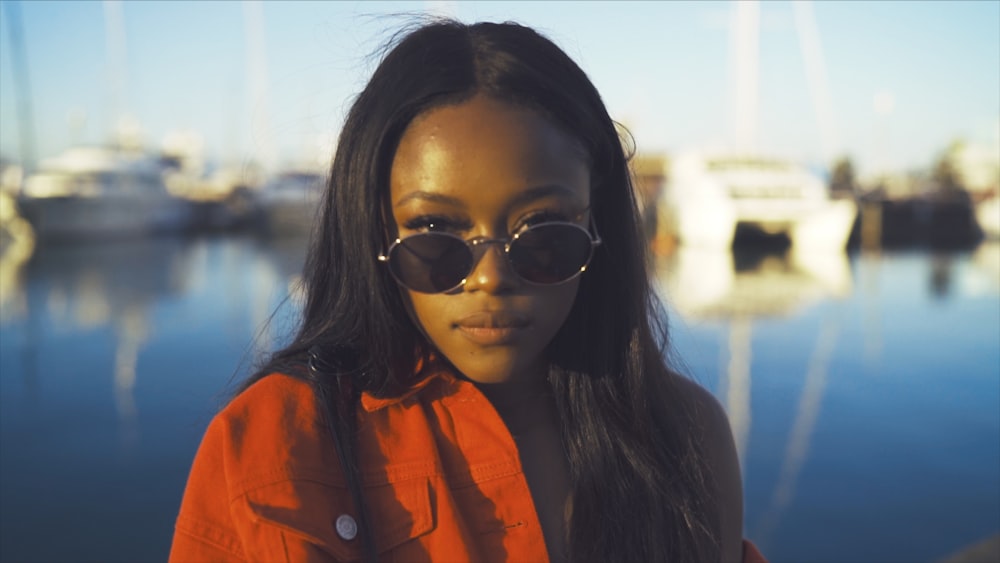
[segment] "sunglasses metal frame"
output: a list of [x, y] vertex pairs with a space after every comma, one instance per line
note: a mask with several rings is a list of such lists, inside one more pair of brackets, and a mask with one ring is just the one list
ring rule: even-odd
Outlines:
[[[466, 245], [473, 257], [472, 267], [457, 284], [449, 288], [434, 292], [426, 292], [412, 287], [398, 277], [390, 265], [389, 269], [390, 273], [399, 284], [413, 291], [424, 293], [447, 293], [455, 290], [465, 285], [468, 277], [475, 269], [483, 254], [476, 251], [477, 247], [489, 244], [503, 244], [503, 254], [512, 272], [522, 281], [528, 284], [541, 286], [556, 285], [566, 283], [576, 278], [585, 271], [593, 257], [594, 250], [603, 243], [598, 231], [592, 214], [590, 220], [590, 230], [576, 223], [565, 221], [549, 221], [533, 225], [507, 238], [492, 238], [478, 237], [470, 239], [465, 239], [451, 233], [435, 231], [432, 233], [453, 238]], [[527, 232], [537, 228], [553, 225], [563, 225], [573, 227], [585, 233], [590, 240], [591, 245], [590, 252], [586, 261], [575, 273], [566, 279], [551, 283], [545, 283], [535, 282], [524, 278], [519, 274], [510, 257], [510, 246]], [[402, 238], [397, 238], [393, 241], [385, 252], [378, 255], [377, 259], [388, 266], [392, 251], [399, 245], [410, 238], [425, 235], [429, 233], [418, 233]]]

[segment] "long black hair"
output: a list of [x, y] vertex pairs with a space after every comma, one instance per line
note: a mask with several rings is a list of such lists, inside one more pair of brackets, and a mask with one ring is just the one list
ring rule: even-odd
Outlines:
[[627, 150], [595, 87], [581, 69], [551, 41], [527, 27], [509, 23], [464, 24], [450, 20], [427, 23], [402, 35], [389, 50], [350, 110], [341, 133], [319, 219], [310, 244], [304, 278], [307, 294], [301, 325], [292, 343], [276, 353], [243, 387], [275, 371], [308, 379], [330, 427], [359, 511], [366, 559], [376, 559], [372, 527], [364, 507], [356, 458], [356, 404], [361, 391], [388, 397], [412, 384], [414, 361], [431, 347], [407, 313], [398, 285], [376, 259], [394, 231], [389, 204], [389, 174], [398, 142], [413, 118], [433, 108], [457, 103], [479, 94], [535, 110], [582, 144], [591, 168], [591, 213], [603, 241], [582, 279], [570, 316], [549, 346], [550, 382], [555, 396], [571, 478], [571, 510], [567, 537], [571, 560], [627, 561], [718, 560], [718, 523], [703, 450], [694, 436], [692, 407], [681, 399], [678, 377], [663, 364], [666, 335], [648, 279], [646, 253], [629, 172]]

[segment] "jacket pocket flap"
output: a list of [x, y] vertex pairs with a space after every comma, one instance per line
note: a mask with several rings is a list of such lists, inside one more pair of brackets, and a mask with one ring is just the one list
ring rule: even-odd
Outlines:
[[[360, 520], [348, 489], [314, 481], [288, 480], [250, 490], [245, 496], [253, 521], [270, 526], [315, 545], [342, 561], [361, 560], [361, 537], [345, 538], [337, 533], [337, 519], [345, 515], [351, 518], [360, 525]], [[428, 478], [419, 478], [385, 485], [364, 487], [363, 492], [375, 532], [376, 549], [381, 554], [389, 551], [432, 530], [434, 525], [430, 499], [430, 484]]]

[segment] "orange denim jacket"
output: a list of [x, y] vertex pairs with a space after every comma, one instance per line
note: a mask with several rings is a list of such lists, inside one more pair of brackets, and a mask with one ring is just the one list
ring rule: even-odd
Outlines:
[[[359, 413], [359, 456], [364, 493], [375, 531], [379, 561], [544, 561], [548, 559], [543, 536], [513, 438], [484, 395], [472, 384], [443, 373], [428, 377], [401, 398], [381, 399], [363, 393]], [[170, 562], [276, 561], [357, 561], [362, 556], [352, 499], [339, 468], [337, 454], [327, 431], [320, 423], [311, 388], [306, 382], [279, 373], [263, 378], [233, 400], [209, 425], [193, 464], [177, 521], [170, 556]], [[744, 562], [764, 561], [751, 543], [744, 543]]]

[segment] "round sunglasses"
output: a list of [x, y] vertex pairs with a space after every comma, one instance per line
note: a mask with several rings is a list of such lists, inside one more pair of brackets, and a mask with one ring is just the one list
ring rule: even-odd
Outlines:
[[566, 222], [544, 222], [527, 228], [506, 239], [473, 238], [469, 241], [450, 233], [433, 231], [415, 234], [394, 241], [385, 253], [378, 256], [378, 260], [386, 263], [397, 282], [411, 290], [423, 293], [442, 293], [451, 291], [463, 285], [490, 244], [503, 244], [504, 254], [513, 271], [525, 282], [540, 285], [552, 285], [568, 282], [583, 272], [591, 260], [594, 250], [601, 242], [600, 237], [577, 224]]

